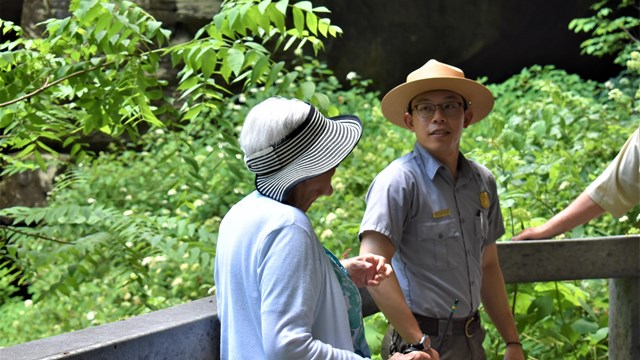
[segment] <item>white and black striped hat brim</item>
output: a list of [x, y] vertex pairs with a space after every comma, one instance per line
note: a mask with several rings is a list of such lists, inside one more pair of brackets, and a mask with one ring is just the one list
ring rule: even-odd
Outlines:
[[326, 119], [315, 107], [310, 106], [310, 110], [304, 122], [280, 142], [244, 158], [249, 170], [256, 174], [255, 184], [257, 189], [260, 193], [277, 201], [283, 202], [289, 190], [302, 181], [318, 176], [337, 166], [351, 152], [358, 142], [362, 133], [362, 124], [358, 117], [353, 115], [344, 115]]

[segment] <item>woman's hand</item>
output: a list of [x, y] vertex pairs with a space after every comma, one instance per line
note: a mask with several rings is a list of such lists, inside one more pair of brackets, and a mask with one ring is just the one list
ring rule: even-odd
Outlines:
[[358, 288], [361, 288], [369, 286], [376, 286], [380, 284], [380, 282], [387, 278], [392, 274], [393, 270], [384, 257], [373, 254], [367, 254], [365, 255], [361, 255], [340, 261], [344, 266], [352, 280]]

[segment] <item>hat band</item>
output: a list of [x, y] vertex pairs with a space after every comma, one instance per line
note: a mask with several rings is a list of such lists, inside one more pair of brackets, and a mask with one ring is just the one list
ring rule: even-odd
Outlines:
[[326, 127], [326, 119], [311, 105], [310, 110], [305, 120], [295, 129], [282, 140], [275, 144], [265, 149], [244, 158], [250, 171], [261, 176], [268, 175], [278, 171], [286, 166], [296, 159], [315, 143], [324, 131]]

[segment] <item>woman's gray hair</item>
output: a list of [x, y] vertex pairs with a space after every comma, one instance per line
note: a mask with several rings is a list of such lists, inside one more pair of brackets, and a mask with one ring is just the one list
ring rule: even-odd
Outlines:
[[284, 138], [301, 124], [306, 118], [310, 110], [310, 105], [298, 99], [289, 99], [278, 97], [271, 97], [254, 106], [249, 112], [246, 117], [240, 133], [239, 142], [245, 156], [249, 156], [270, 146], [277, 143]]

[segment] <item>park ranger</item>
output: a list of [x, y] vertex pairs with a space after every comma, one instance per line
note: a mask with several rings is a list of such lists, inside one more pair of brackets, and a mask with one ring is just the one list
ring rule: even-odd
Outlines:
[[408, 75], [406, 82], [392, 89], [384, 97], [381, 104], [383, 115], [394, 124], [414, 132], [416, 140], [413, 151], [395, 160], [376, 176], [367, 193], [367, 207], [360, 227], [361, 253], [377, 253], [391, 261], [396, 274], [380, 286], [368, 291], [392, 325], [387, 337], [392, 339], [391, 351], [418, 351], [431, 347], [439, 351], [441, 359], [486, 359], [482, 345], [485, 335], [478, 312], [481, 303], [504, 340], [505, 359], [524, 359], [521, 343], [509, 306], [497, 253], [496, 240], [505, 233], [494, 176], [487, 168], [466, 158], [459, 150], [463, 129], [485, 118], [493, 108], [493, 94], [482, 84], [466, 78], [461, 69], [430, 59], [426, 64]]

